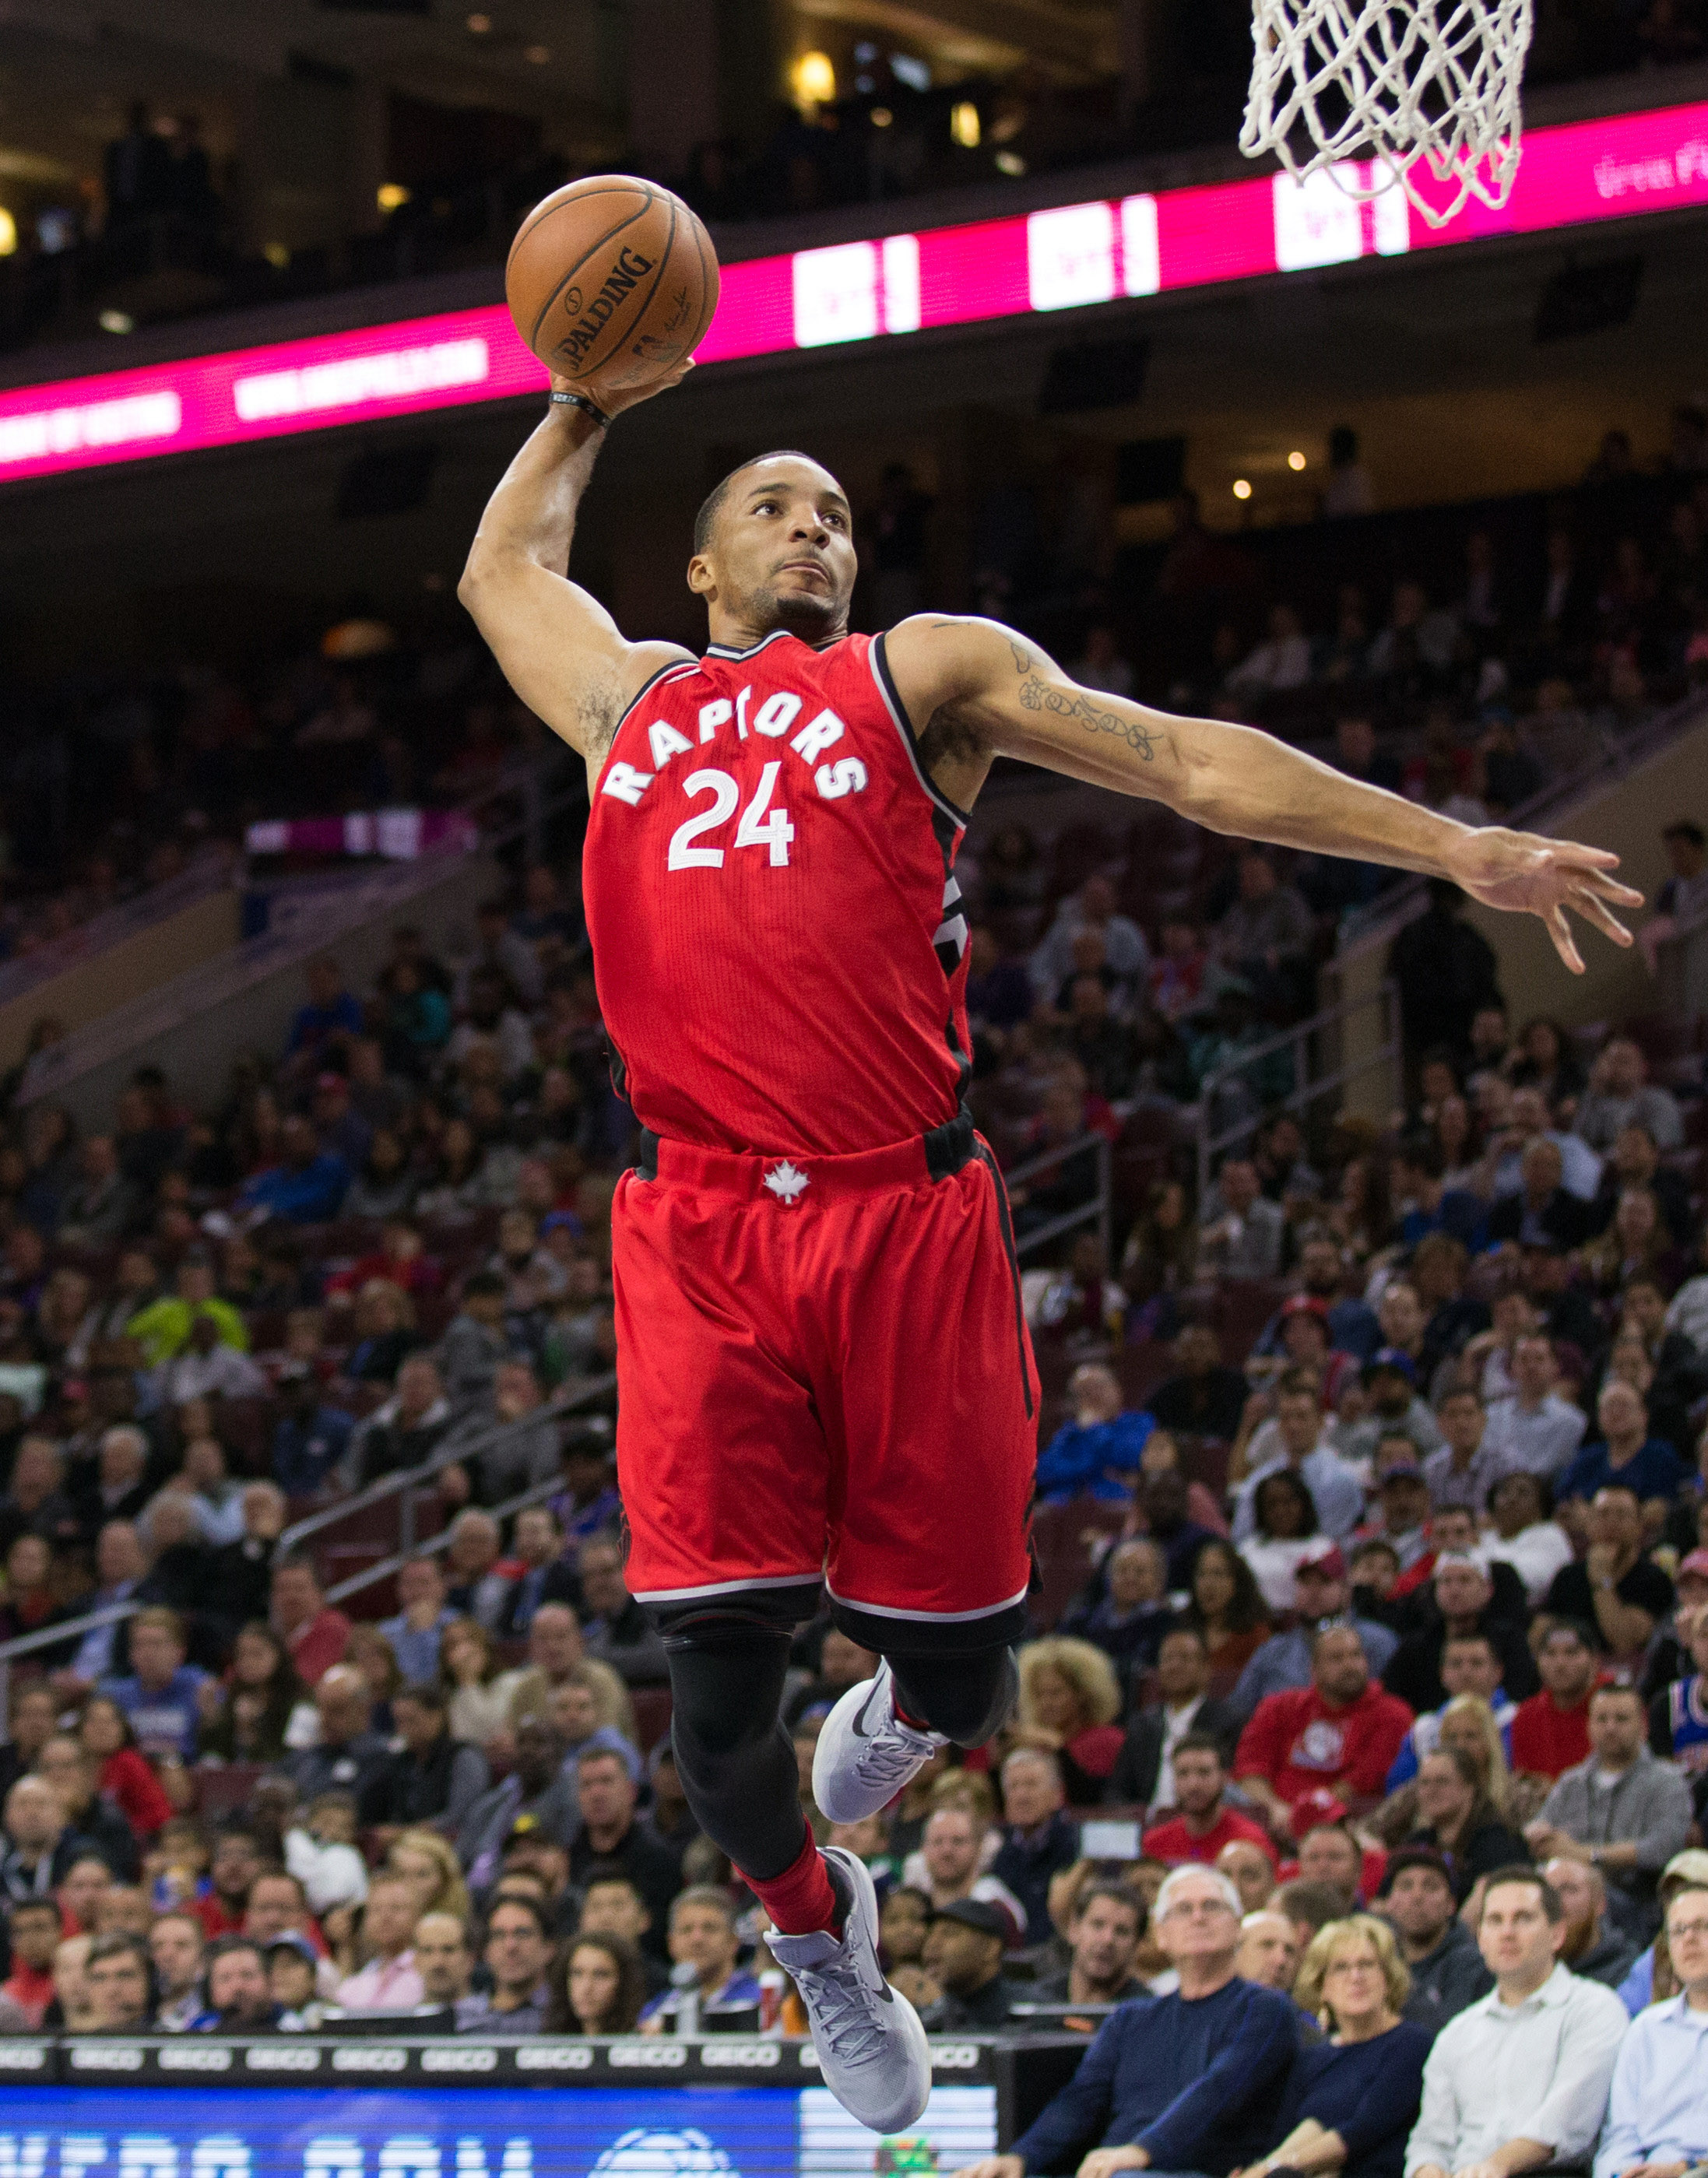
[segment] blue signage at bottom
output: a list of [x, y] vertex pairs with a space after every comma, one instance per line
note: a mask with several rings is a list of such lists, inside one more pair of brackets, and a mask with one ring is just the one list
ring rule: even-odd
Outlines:
[[37, 2088], [8, 2086], [0, 2101], [0, 2178], [890, 2178], [890, 2173], [947, 2173], [996, 2148], [996, 2092], [990, 2087], [939, 2088], [920, 2121], [903, 2136], [884, 2139], [849, 2120], [824, 2088], [541, 2089], [496, 2096], [490, 2092], [354, 2093]]

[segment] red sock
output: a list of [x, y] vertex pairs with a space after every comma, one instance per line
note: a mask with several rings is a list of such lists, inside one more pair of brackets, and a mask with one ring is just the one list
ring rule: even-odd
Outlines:
[[825, 1863], [809, 1832], [795, 1862], [780, 1874], [763, 1881], [744, 1874], [744, 1880], [760, 1901], [778, 1931], [786, 1935], [836, 1929], [842, 1916]]

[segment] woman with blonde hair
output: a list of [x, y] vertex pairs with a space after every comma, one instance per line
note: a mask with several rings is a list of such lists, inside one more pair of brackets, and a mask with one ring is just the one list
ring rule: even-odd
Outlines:
[[1325, 2035], [1295, 2055], [1275, 2120], [1276, 2145], [1240, 2178], [1262, 2178], [1286, 2169], [1313, 2178], [1402, 2178], [1406, 2143], [1421, 2108], [1423, 2067], [1432, 2042], [1429, 2032], [1401, 2017], [1410, 1984], [1391, 1929], [1376, 1916], [1360, 1913], [1327, 1924], [1312, 1940], [1295, 1980], [1294, 2000], [1319, 2019]]
[[472, 1905], [456, 1852], [447, 1839], [423, 1826], [402, 1830], [386, 1852], [386, 1871], [413, 1886], [419, 1900], [418, 1917], [433, 1913], [451, 1914], [466, 1924], [472, 1917]]
[[1437, 1745], [1462, 1746], [1477, 1765], [1482, 1797], [1503, 1821], [1510, 1814], [1512, 1781], [1501, 1728], [1487, 1700], [1473, 1694], [1462, 1694], [1451, 1699], [1442, 1709]]
[[1070, 1806], [1087, 1807], [1099, 1805], [1124, 1740], [1117, 1721], [1122, 1705], [1119, 1680], [1109, 1655], [1088, 1641], [1054, 1635], [1023, 1646], [1018, 1655], [1019, 1692], [1016, 1724], [1010, 1736], [1010, 1745], [1040, 1748], [1057, 1755]]

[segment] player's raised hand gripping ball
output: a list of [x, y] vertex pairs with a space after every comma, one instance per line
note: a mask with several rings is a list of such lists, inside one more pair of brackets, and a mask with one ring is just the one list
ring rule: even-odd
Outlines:
[[719, 269], [709, 238], [694, 211], [669, 190], [642, 178], [610, 175], [584, 178], [548, 195], [526, 216], [512, 244], [506, 265], [506, 300], [523, 340], [561, 384], [609, 408], [624, 406], [685, 365], [710, 322], [719, 297]]

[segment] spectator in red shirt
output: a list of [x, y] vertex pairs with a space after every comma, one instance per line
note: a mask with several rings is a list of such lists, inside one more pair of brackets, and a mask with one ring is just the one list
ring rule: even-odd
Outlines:
[[1536, 1655], [1543, 1688], [1519, 1705], [1512, 1721], [1510, 1759], [1513, 1772], [1557, 1779], [1563, 1771], [1589, 1759], [1588, 1709], [1600, 1672], [1599, 1648], [1586, 1628], [1570, 1620], [1557, 1620], [1547, 1629]]
[[1361, 1640], [1355, 1628], [1332, 1620], [1313, 1630], [1311, 1640], [1312, 1682], [1309, 1687], [1264, 1697], [1245, 1727], [1235, 1754], [1234, 1776], [1278, 1839], [1289, 1837], [1291, 1809], [1307, 1796], [1328, 1792], [1354, 1812], [1381, 1798], [1387, 1775], [1414, 1717], [1410, 1707], [1371, 1681]]
[[1274, 1850], [1262, 1824], [1227, 1805], [1224, 1796], [1228, 1780], [1222, 1746], [1209, 1734], [1188, 1732], [1175, 1744], [1172, 1759], [1176, 1814], [1145, 1832], [1141, 1845], [1144, 1855], [1168, 1864], [1191, 1862], [1213, 1865], [1225, 1847], [1238, 1840], [1260, 1845], [1274, 1858]]
[[287, 1644], [294, 1669], [305, 1688], [311, 1690], [331, 1667], [342, 1660], [352, 1629], [350, 1620], [342, 1612], [326, 1605], [315, 1567], [307, 1556], [297, 1556], [282, 1561], [273, 1569], [271, 1584], [271, 1617], [275, 1629]]
[[234, 1826], [222, 1832], [215, 1844], [210, 1868], [211, 1889], [207, 1895], [189, 1902], [189, 1909], [195, 1914], [210, 1941], [243, 1931], [250, 1891], [264, 1865], [258, 1842], [248, 1829]]
[[20, 1900], [11, 1906], [8, 1924], [13, 1970], [0, 1989], [0, 2004], [14, 2006], [25, 2022], [19, 2028], [0, 2018], [0, 2032], [33, 2032], [40, 2028], [44, 2009], [55, 1994], [52, 1969], [53, 1956], [63, 1934], [59, 1908], [51, 1897]]

